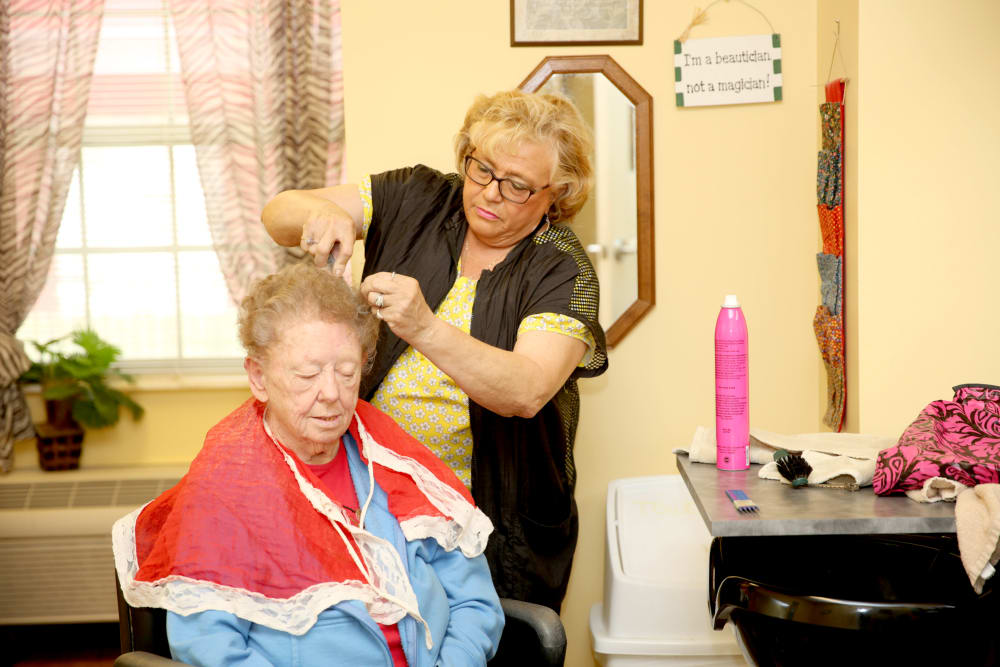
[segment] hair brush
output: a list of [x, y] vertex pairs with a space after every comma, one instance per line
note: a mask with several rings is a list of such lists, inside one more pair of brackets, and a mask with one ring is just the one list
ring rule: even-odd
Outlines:
[[808, 476], [813, 471], [808, 462], [799, 454], [791, 453], [783, 449], [779, 449], [774, 453], [773, 457], [779, 472], [784, 478], [790, 482], [793, 488], [796, 488], [808, 485]]

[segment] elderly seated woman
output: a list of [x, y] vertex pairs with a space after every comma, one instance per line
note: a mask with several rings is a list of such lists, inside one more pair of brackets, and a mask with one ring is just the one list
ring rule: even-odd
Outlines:
[[179, 485], [114, 524], [115, 560], [124, 595], [130, 605], [166, 608], [168, 639], [174, 659], [197, 665], [482, 665], [495, 653], [505, 620], [483, 553], [492, 525], [450, 469], [385, 415], [357, 397], [360, 378], [374, 350], [379, 324], [355, 291], [326, 270], [297, 263], [259, 282], [241, 305], [239, 333], [247, 354], [245, 366], [253, 396], [209, 431], [202, 448]]

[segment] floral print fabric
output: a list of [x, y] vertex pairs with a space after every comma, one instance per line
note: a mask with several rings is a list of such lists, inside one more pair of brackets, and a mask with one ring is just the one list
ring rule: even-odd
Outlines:
[[[372, 398], [372, 404], [390, 416], [411, 435], [426, 446], [448, 465], [467, 488], [471, 488], [471, 465], [473, 442], [469, 420], [468, 397], [452, 379], [412, 347], [408, 347], [389, 372]], [[454, 285], [439, 307], [435, 315], [466, 333], [470, 331], [473, 303], [475, 298], [477, 281], [459, 275]]]
[[819, 203], [831, 207], [835, 207], [841, 205], [841, 152], [839, 148], [820, 151], [818, 155], [817, 188], [817, 196]]
[[897, 445], [879, 453], [873, 479], [873, 488], [876, 494], [885, 495], [923, 488], [925, 481], [934, 477], [943, 477], [968, 486], [1000, 482], [1000, 387], [989, 385], [967, 385], [954, 386], [954, 399], [935, 401], [926, 406], [901, 436]]
[[827, 409], [822, 422], [839, 432], [843, 419], [843, 413], [846, 403], [846, 392], [843, 328], [843, 320], [841, 315], [833, 315], [826, 306], [821, 305], [817, 309], [813, 323], [814, 330], [827, 373]]
[[837, 316], [841, 315], [841, 298], [843, 293], [842, 284], [842, 258], [832, 254], [817, 253], [817, 262], [821, 280], [821, 289], [822, 305], [826, 307], [831, 314]]
[[820, 203], [817, 207], [823, 246], [823, 253], [832, 255], [843, 256], [844, 227], [843, 222], [843, 207], [831, 208]]
[[830, 150], [841, 147], [843, 133], [842, 130], [842, 114], [840, 102], [827, 102], [820, 105], [820, 109], [822, 132], [822, 148], [825, 150]]

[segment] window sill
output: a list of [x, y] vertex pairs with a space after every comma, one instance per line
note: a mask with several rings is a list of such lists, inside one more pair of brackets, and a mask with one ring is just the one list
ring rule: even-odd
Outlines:
[[[209, 390], [249, 389], [248, 379], [245, 373], [221, 374], [208, 375], [204, 374], [162, 374], [135, 374], [135, 383], [129, 383], [118, 380], [110, 381], [109, 385], [119, 390], [131, 392], [141, 392]], [[40, 395], [41, 387], [36, 384], [21, 385], [23, 392], [27, 395]]]
[[135, 382], [130, 384], [125, 383], [121, 385], [136, 391], [166, 391], [228, 389], [249, 389], [248, 378], [245, 373], [233, 374], [204, 375], [194, 374], [145, 374], [135, 376]]

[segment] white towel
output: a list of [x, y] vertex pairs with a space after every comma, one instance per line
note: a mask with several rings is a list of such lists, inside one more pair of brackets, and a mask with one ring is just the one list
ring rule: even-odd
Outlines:
[[[802, 454], [814, 469], [809, 479], [810, 483], [819, 484], [839, 475], [846, 474], [854, 478], [859, 486], [870, 485], [878, 452], [896, 444], [899, 438], [863, 434], [827, 432], [787, 435], [750, 427], [750, 463], [765, 464], [758, 475], [766, 479], [782, 479], [773, 463], [774, 452], [781, 449]], [[689, 446], [673, 449], [674, 453], [687, 453], [692, 462], [715, 464], [716, 460], [715, 428], [698, 426]]]
[[810, 450], [827, 454], [862, 459], [876, 459], [879, 452], [898, 443], [898, 436], [887, 437], [868, 434], [825, 432], [787, 435], [751, 428], [751, 437], [774, 449], [785, 449], [791, 452], [804, 452]]
[[[811, 486], [821, 484], [841, 475], [847, 475], [854, 479], [855, 485], [850, 487], [852, 491], [871, 484], [875, 466], [875, 458], [854, 458], [842, 455], [833, 455], [811, 450], [802, 451], [802, 456], [812, 468], [807, 480]], [[762, 466], [758, 474], [759, 478], [788, 482], [781, 475], [778, 470], [776, 462], [772, 461]]]
[[944, 501], [953, 503], [961, 493], [970, 488], [954, 480], [942, 477], [933, 477], [926, 480], [920, 489], [908, 490], [905, 493], [907, 497], [918, 502], [928, 503]]
[[1000, 557], [1000, 484], [980, 484], [958, 495], [955, 512], [956, 528], [961, 559], [971, 583], [977, 594], [981, 593], [985, 582], [995, 574], [995, 567]]
[[[688, 454], [691, 462], [716, 464], [716, 444], [715, 427], [697, 426], [690, 445], [686, 447], [674, 448], [673, 453], [683, 453]], [[761, 443], [755, 441], [754, 435], [757, 429], [751, 429], [751, 443], [750, 453], [751, 463], [763, 463], [772, 459], [774, 450]]]

